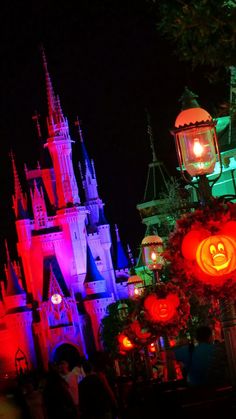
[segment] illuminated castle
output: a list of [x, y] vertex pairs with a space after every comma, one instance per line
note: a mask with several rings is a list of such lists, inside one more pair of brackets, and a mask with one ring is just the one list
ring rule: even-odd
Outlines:
[[13, 204], [17, 237], [17, 247], [18, 261], [11, 261], [6, 242], [7, 262], [5, 266], [6, 281], [1, 283], [0, 306], [0, 360], [1, 374], [39, 366], [47, 368], [48, 362], [55, 360], [63, 350], [70, 350], [86, 356], [96, 349], [102, 349], [99, 337], [99, 327], [101, 319], [105, 314], [107, 306], [114, 301], [127, 296], [128, 262], [121, 244], [117, 227], [116, 232], [117, 241], [116, 268], [111, 254], [113, 248], [109, 225], [104, 216], [104, 205], [99, 196], [94, 165], [87, 154], [79, 122], [77, 124], [81, 150], [79, 158], [79, 168], [85, 199], [82, 204], [80, 197], [72, 161], [72, 141], [70, 136], [68, 122], [63, 113], [59, 98], [54, 93], [44, 53], [42, 53], [45, 75], [48, 106], [47, 128], [48, 134], [47, 142], [43, 143], [39, 123], [37, 119], [38, 136], [42, 146], [41, 155], [36, 169], [32, 170], [25, 167], [25, 175], [28, 187], [27, 196], [23, 191], [16, 167], [14, 155], [11, 155], [14, 179], [14, 189]]

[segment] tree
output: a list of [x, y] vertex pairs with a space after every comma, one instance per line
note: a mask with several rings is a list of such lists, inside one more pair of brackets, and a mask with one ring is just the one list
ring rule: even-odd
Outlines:
[[156, 27], [168, 40], [174, 44], [175, 50], [180, 60], [191, 63], [192, 67], [204, 66], [208, 67], [208, 73], [212, 80], [221, 74], [227, 68], [232, 65], [236, 65], [236, 1], [232, 0], [175, 0], [166, 0], [165, 2], [154, 0], [147, 0], [149, 4], [152, 3], [153, 10], [156, 14], [158, 22]]

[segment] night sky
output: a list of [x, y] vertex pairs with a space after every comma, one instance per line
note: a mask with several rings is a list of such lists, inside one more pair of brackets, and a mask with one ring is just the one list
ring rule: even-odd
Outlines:
[[[23, 2], [1, 2], [0, 51], [1, 56], [0, 77], [0, 104], [1, 108], [0, 129], [1, 147], [0, 160], [0, 210], [1, 214], [0, 231], [0, 250], [5, 237], [9, 240], [10, 251], [14, 256], [14, 221], [11, 198], [13, 191], [13, 183], [8, 152], [13, 149], [19, 173], [23, 175], [24, 162], [30, 168], [35, 167], [38, 157], [36, 153], [38, 142], [32, 116], [36, 109], [41, 116], [42, 131], [45, 131], [45, 118], [47, 110], [44, 77], [39, 47], [43, 43], [55, 92], [59, 94], [64, 114], [69, 119], [72, 139], [77, 139], [74, 124], [77, 115], [81, 121], [86, 146], [90, 156], [95, 162], [100, 196], [106, 204], [105, 211], [108, 221], [119, 226], [121, 239], [136, 252], [145, 232], [135, 205], [142, 202], [151, 152], [146, 131], [146, 107], [150, 114], [158, 159], [163, 160], [171, 175], [177, 175], [177, 165], [174, 141], [170, 131], [180, 110], [179, 100], [186, 85], [199, 95], [199, 104], [213, 114], [221, 102], [228, 101], [229, 89], [227, 82], [210, 85], [202, 69], [192, 71], [190, 64], [183, 64], [174, 53], [174, 49], [157, 31], [154, 17], [145, 1], [76, 1], [59, 2], [41, 0], [32, 4], [30, 8]], [[74, 144], [74, 161], [79, 160]], [[6, 259], [2, 251], [1, 260]]]

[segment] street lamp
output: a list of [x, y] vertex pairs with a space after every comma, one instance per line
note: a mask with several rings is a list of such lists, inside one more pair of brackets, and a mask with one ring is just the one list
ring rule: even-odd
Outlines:
[[143, 290], [143, 284], [144, 282], [142, 278], [135, 274], [135, 273], [136, 272], [131, 270], [131, 275], [128, 279], [127, 284], [129, 297], [133, 298], [134, 297], [138, 297], [142, 294]]
[[[205, 206], [212, 195], [212, 188], [215, 182], [220, 178], [222, 171], [222, 166], [215, 126], [215, 123], [209, 113], [200, 107], [196, 100], [197, 96], [185, 87], [185, 91], [181, 99], [182, 103], [182, 109], [176, 119], [174, 128], [171, 132], [175, 138], [175, 142], [179, 164], [182, 176], [187, 183], [195, 187], [198, 197], [201, 206]], [[236, 387], [236, 314], [235, 305], [225, 299], [220, 301], [221, 311], [221, 323], [224, 334], [228, 362], [233, 386]], [[207, 175], [213, 174], [217, 160], [220, 166], [219, 172], [212, 181], [208, 180]], [[186, 171], [190, 177], [186, 176]]]
[[159, 280], [158, 271], [161, 270], [164, 264], [164, 257], [162, 256], [164, 249], [163, 244], [163, 240], [157, 235], [155, 235], [145, 236], [141, 243], [142, 254], [142, 258], [144, 263], [154, 274], [155, 283], [159, 282]]
[[[221, 160], [215, 126], [215, 122], [207, 111], [200, 107], [196, 99], [198, 96], [193, 93], [186, 87], [184, 93], [181, 98], [182, 105], [182, 109], [175, 121], [175, 128], [171, 131], [175, 138], [175, 143], [181, 174], [185, 181], [193, 186], [197, 191], [198, 198], [201, 205], [205, 205], [211, 196], [212, 188], [221, 175], [222, 169]], [[218, 159], [220, 166], [220, 171], [211, 182], [207, 179], [207, 175], [212, 174]], [[186, 176], [186, 171], [190, 177]]]

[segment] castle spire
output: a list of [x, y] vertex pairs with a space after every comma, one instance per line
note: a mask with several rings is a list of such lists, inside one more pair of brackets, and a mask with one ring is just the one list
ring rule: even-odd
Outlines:
[[25, 292], [20, 285], [19, 282], [18, 278], [11, 262], [8, 247], [7, 242], [5, 239], [5, 244], [7, 260], [6, 276], [7, 276], [6, 296], [13, 296], [21, 294], [24, 294]]
[[104, 281], [104, 279], [98, 269], [95, 261], [90, 248], [89, 244], [87, 244], [87, 263], [86, 276], [84, 282], [86, 283], [100, 281]]
[[129, 261], [126, 255], [120, 239], [118, 227], [119, 226], [115, 225], [116, 239], [116, 244], [117, 248], [116, 253], [116, 268], [119, 269], [123, 269], [128, 267], [129, 265]]
[[43, 63], [44, 70], [45, 74], [46, 86], [47, 97], [48, 105], [49, 118], [52, 119], [54, 114], [55, 114], [56, 108], [56, 103], [55, 96], [51, 80], [50, 75], [48, 69], [46, 57], [45, 52], [43, 46], [41, 46], [41, 51]]
[[77, 129], [79, 135], [81, 146], [81, 154], [82, 158], [80, 163], [81, 171], [81, 175], [84, 179], [86, 176], [86, 171], [89, 170], [90, 174], [90, 176], [94, 179], [96, 179], [94, 168], [92, 164], [88, 155], [87, 149], [86, 149], [83, 137], [82, 129], [81, 128], [81, 124], [78, 118], [78, 116], [75, 122], [75, 127], [76, 125]]
[[14, 179], [14, 191], [13, 202], [13, 206], [15, 213], [17, 219], [21, 219], [28, 218], [27, 205], [27, 198], [25, 194], [23, 194], [15, 162], [13, 152], [10, 152], [10, 156], [12, 164], [13, 175]]

